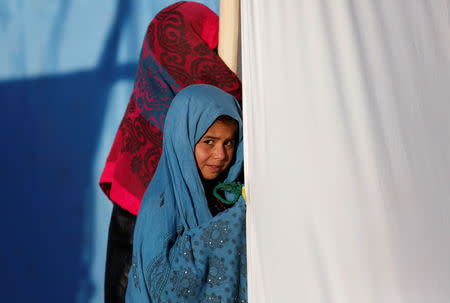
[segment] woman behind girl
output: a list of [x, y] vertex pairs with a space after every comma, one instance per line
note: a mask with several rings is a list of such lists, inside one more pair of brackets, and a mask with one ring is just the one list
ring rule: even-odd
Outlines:
[[[132, 302], [247, 302], [245, 238], [245, 203], [240, 195], [240, 184], [234, 185], [242, 170], [242, 124], [239, 104], [234, 97], [215, 87], [208, 85], [193, 85], [182, 90], [173, 100], [165, 121], [163, 144], [163, 152], [155, 174], [143, 199], [136, 224], [133, 248], [133, 263], [130, 271], [126, 300]], [[220, 190], [214, 193], [214, 189], [220, 182], [235, 192], [220, 196]]]

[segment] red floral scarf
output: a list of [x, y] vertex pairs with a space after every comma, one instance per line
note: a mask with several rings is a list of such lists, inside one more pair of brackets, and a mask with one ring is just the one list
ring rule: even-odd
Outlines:
[[162, 150], [162, 136], [166, 113], [174, 96], [183, 88], [192, 84], [210, 84], [216, 86], [233, 95], [241, 102], [241, 84], [239, 79], [223, 62], [214, 50], [218, 46], [218, 16], [204, 5], [194, 2], [178, 2], [162, 10], [149, 25], [142, 48], [135, 84], [128, 106], [120, 125], [100, 179], [100, 186], [108, 197], [123, 208], [134, 214], [138, 213], [143, 195], [155, 172]]

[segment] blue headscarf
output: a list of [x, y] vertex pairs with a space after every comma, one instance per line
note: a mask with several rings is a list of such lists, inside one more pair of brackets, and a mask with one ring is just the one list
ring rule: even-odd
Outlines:
[[143, 199], [135, 227], [133, 253], [133, 263], [130, 272], [126, 300], [130, 302], [247, 302], [245, 238], [245, 205], [242, 196], [232, 208], [226, 210], [213, 217], [209, 209], [204, 188], [196, 164], [194, 154], [195, 145], [219, 116], [226, 115], [236, 120], [239, 125], [239, 131], [234, 159], [223, 181], [236, 181], [242, 169], [242, 124], [239, 104], [234, 97], [215, 87], [208, 85], [192, 85], [182, 90], [173, 100], [165, 121], [163, 144], [163, 152], [154, 177]]

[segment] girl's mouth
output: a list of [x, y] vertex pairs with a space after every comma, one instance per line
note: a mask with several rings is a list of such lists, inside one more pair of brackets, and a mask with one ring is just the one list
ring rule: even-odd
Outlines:
[[221, 170], [222, 166], [220, 165], [207, 165], [208, 168], [213, 171], [217, 171], [217, 172]]

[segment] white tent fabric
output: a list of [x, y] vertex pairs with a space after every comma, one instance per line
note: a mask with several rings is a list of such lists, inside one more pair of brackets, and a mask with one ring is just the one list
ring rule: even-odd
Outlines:
[[450, 302], [450, 121], [450, 0], [316, 0], [248, 0], [241, 2], [242, 68], [244, 96], [246, 188], [248, 200], [248, 247], [249, 303], [287, 302], [330, 303]]

